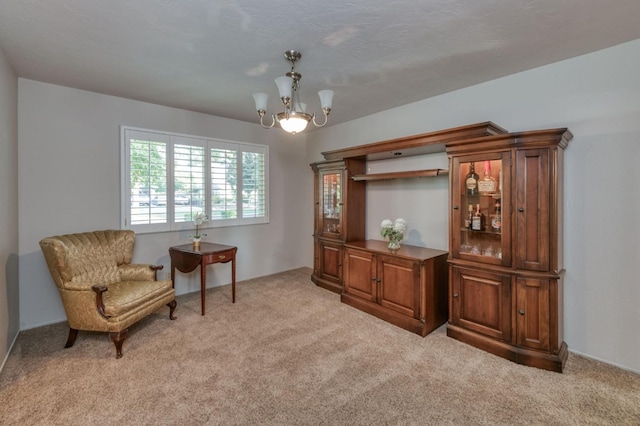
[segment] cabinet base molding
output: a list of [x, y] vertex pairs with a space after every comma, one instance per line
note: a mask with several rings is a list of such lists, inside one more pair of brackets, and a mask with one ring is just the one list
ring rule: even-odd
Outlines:
[[452, 338], [508, 360], [519, 364], [551, 371], [562, 373], [568, 357], [568, 346], [563, 341], [557, 354], [532, 350], [515, 346], [483, 336], [454, 325], [447, 324], [447, 335]]
[[326, 289], [338, 294], [342, 293], [342, 286], [341, 284], [326, 280], [318, 277], [314, 275], [311, 275], [311, 281], [319, 287]]
[[407, 316], [386, 308], [374, 302], [370, 302], [344, 293], [341, 296], [341, 302], [381, 319], [387, 322], [424, 337], [445, 323], [447, 320], [440, 320], [436, 319], [435, 322], [429, 323], [415, 318], [411, 318]]

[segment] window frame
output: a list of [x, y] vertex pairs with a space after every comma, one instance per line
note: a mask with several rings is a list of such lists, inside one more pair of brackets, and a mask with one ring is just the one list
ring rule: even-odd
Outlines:
[[[120, 131], [120, 165], [121, 169], [120, 178], [121, 187], [120, 192], [121, 216], [120, 223], [121, 229], [131, 229], [140, 234], [191, 230], [195, 227], [192, 221], [176, 221], [175, 196], [175, 178], [174, 147], [178, 145], [199, 146], [204, 148], [204, 167], [203, 209], [207, 214], [208, 220], [201, 229], [262, 224], [270, 223], [269, 210], [269, 147], [266, 145], [226, 140], [148, 129], [122, 125]], [[165, 165], [166, 169], [166, 203], [164, 209], [166, 221], [159, 223], [131, 224], [132, 204], [131, 171], [131, 140], [136, 135], [142, 140], [158, 139], [157, 142], [165, 143], [166, 149]], [[211, 153], [213, 149], [222, 149], [236, 151], [236, 176], [235, 205], [237, 217], [233, 218], [212, 219], [210, 216], [212, 211], [212, 189], [213, 185], [211, 173]], [[264, 184], [263, 188], [264, 212], [263, 216], [242, 218], [243, 198], [242, 186], [243, 176], [242, 159], [245, 152], [262, 154], [264, 162]]]

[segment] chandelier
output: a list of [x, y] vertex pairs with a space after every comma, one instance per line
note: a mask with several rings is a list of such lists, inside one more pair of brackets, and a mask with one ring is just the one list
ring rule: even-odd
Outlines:
[[334, 92], [331, 90], [322, 90], [318, 92], [320, 98], [322, 111], [324, 116], [324, 122], [319, 125], [316, 121], [316, 114], [309, 115], [306, 111], [306, 104], [299, 101], [299, 94], [301, 74], [295, 71], [295, 64], [301, 57], [301, 53], [295, 50], [284, 51], [284, 56], [287, 61], [291, 62], [291, 71], [287, 72], [286, 75], [276, 78], [275, 82], [278, 88], [280, 99], [284, 107], [284, 111], [272, 115], [272, 121], [270, 125], [266, 125], [263, 120], [266, 113], [268, 94], [262, 92], [253, 94], [257, 112], [260, 118], [260, 125], [264, 128], [268, 129], [273, 127], [277, 121], [282, 129], [292, 134], [294, 134], [304, 131], [310, 121], [317, 127], [321, 127], [327, 124], [329, 114], [330, 114]]

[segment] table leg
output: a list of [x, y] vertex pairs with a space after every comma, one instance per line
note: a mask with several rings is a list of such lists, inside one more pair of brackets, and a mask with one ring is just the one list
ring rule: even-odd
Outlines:
[[171, 274], [172, 288], [175, 288], [175, 266], [172, 261], [171, 266]]
[[236, 283], [236, 272], [235, 257], [235, 253], [232, 258], [232, 303], [235, 303]]
[[204, 316], [205, 314], [206, 282], [206, 265], [203, 258], [202, 262], [201, 263], [201, 315]]

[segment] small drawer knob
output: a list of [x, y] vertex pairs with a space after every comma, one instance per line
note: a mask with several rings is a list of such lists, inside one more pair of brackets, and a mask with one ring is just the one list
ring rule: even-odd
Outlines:
[[520, 309], [519, 312], [520, 315], [525, 315], [525, 313], [524, 309]]
[[219, 255], [219, 257], [218, 255], [219, 259], [223, 259], [227, 257], [224, 255]]

